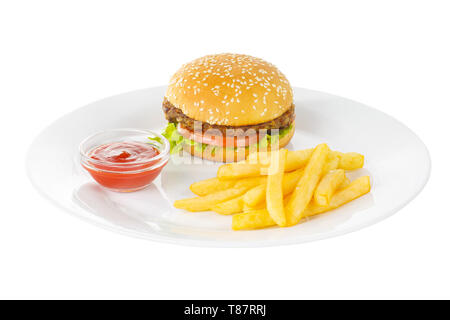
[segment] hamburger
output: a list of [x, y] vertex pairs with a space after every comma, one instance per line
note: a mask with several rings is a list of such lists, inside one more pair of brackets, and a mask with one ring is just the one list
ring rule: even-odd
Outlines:
[[250, 152], [277, 149], [287, 145], [295, 131], [295, 108], [293, 102], [293, 92], [288, 80], [274, 65], [261, 59], [247, 55], [226, 53], [203, 56], [184, 65], [171, 77], [162, 105], [168, 124], [163, 134], [171, 144], [171, 153], [187, 152], [192, 155], [212, 161], [229, 162], [243, 160]]

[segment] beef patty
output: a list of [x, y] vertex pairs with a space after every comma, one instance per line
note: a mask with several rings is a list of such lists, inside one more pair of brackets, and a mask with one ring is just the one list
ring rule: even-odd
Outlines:
[[[204, 132], [211, 129], [220, 130], [224, 136], [227, 134], [227, 130], [234, 129], [239, 129], [245, 131], [252, 129], [257, 130], [255, 131], [266, 129], [270, 135], [270, 129], [283, 129], [288, 127], [292, 124], [295, 119], [295, 108], [293, 103], [290, 108], [280, 116], [270, 121], [254, 125], [236, 126], [216, 125], [202, 122], [202, 132]], [[173, 105], [165, 98], [164, 99], [162, 107], [165, 114], [166, 119], [170, 122], [176, 123], [180, 123], [186, 128], [194, 132], [194, 122], [195, 120], [187, 116], [178, 108]]]

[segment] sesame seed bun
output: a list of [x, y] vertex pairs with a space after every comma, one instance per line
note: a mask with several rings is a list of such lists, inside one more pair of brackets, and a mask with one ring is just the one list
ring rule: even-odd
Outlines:
[[228, 54], [222, 54], [208, 55], [183, 65], [172, 77], [165, 96], [168, 101], [183, 112], [187, 116], [193, 119], [215, 125], [234, 126], [252, 125], [270, 121], [280, 116], [293, 105], [293, 94], [291, 86], [285, 76], [273, 65], [261, 59], [246, 55]]
[[[211, 152], [211, 149], [207, 148], [203, 151], [198, 149], [191, 145], [184, 145], [183, 148], [186, 152], [188, 152], [193, 156], [216, 162], [235, 162], [245, 160], [250, 152], [249, 148], [220, 148], [216, 147], [214, 153]], [[295, 122], [294, 120], [291, 130], [284, 136], [277, 142], [279, 142], [277, 146], [268, 146], [267, 151], [269, 151], [272, 149], [277, 149], [285, 147], [289, 143], [295, 132]]]

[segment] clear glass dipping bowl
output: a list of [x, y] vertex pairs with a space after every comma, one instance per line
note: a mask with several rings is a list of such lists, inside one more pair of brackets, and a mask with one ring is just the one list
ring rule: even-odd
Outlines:
[[[79, 147], [81, 166], [101, 185], [110, 190], [120, 192], [131, 192], [140, 190], [150, 185], [155, 178], [159, 176], [160, 172], [167, 163], [170, 157], [170, 144], [168, 140], [160, 134], [151, 130], [131, 129], [114, 129], [93, 134], [82, 141]], [[158, 150], [159, 154], [154, 157], [147, 159], [143, 159], [129, 163], [122, 163], [93, 159], [90, 155], [93, 150], [100, 146], [115, 142], [135, 142], [149, 144]]]

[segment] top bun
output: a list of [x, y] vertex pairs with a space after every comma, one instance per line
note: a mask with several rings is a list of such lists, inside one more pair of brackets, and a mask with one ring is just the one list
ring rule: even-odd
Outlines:
[[274, 65], [261, 59], [246, 55], [225, 53], [205, 56], [183, 65], [172, 77], [165, 96], [168, 101], [192, 119], [216, 125], [237, 126], [252, 125], [270, 121], [280, 116], [292, 106], [293, 100], [293, 92], [288, 80]]

